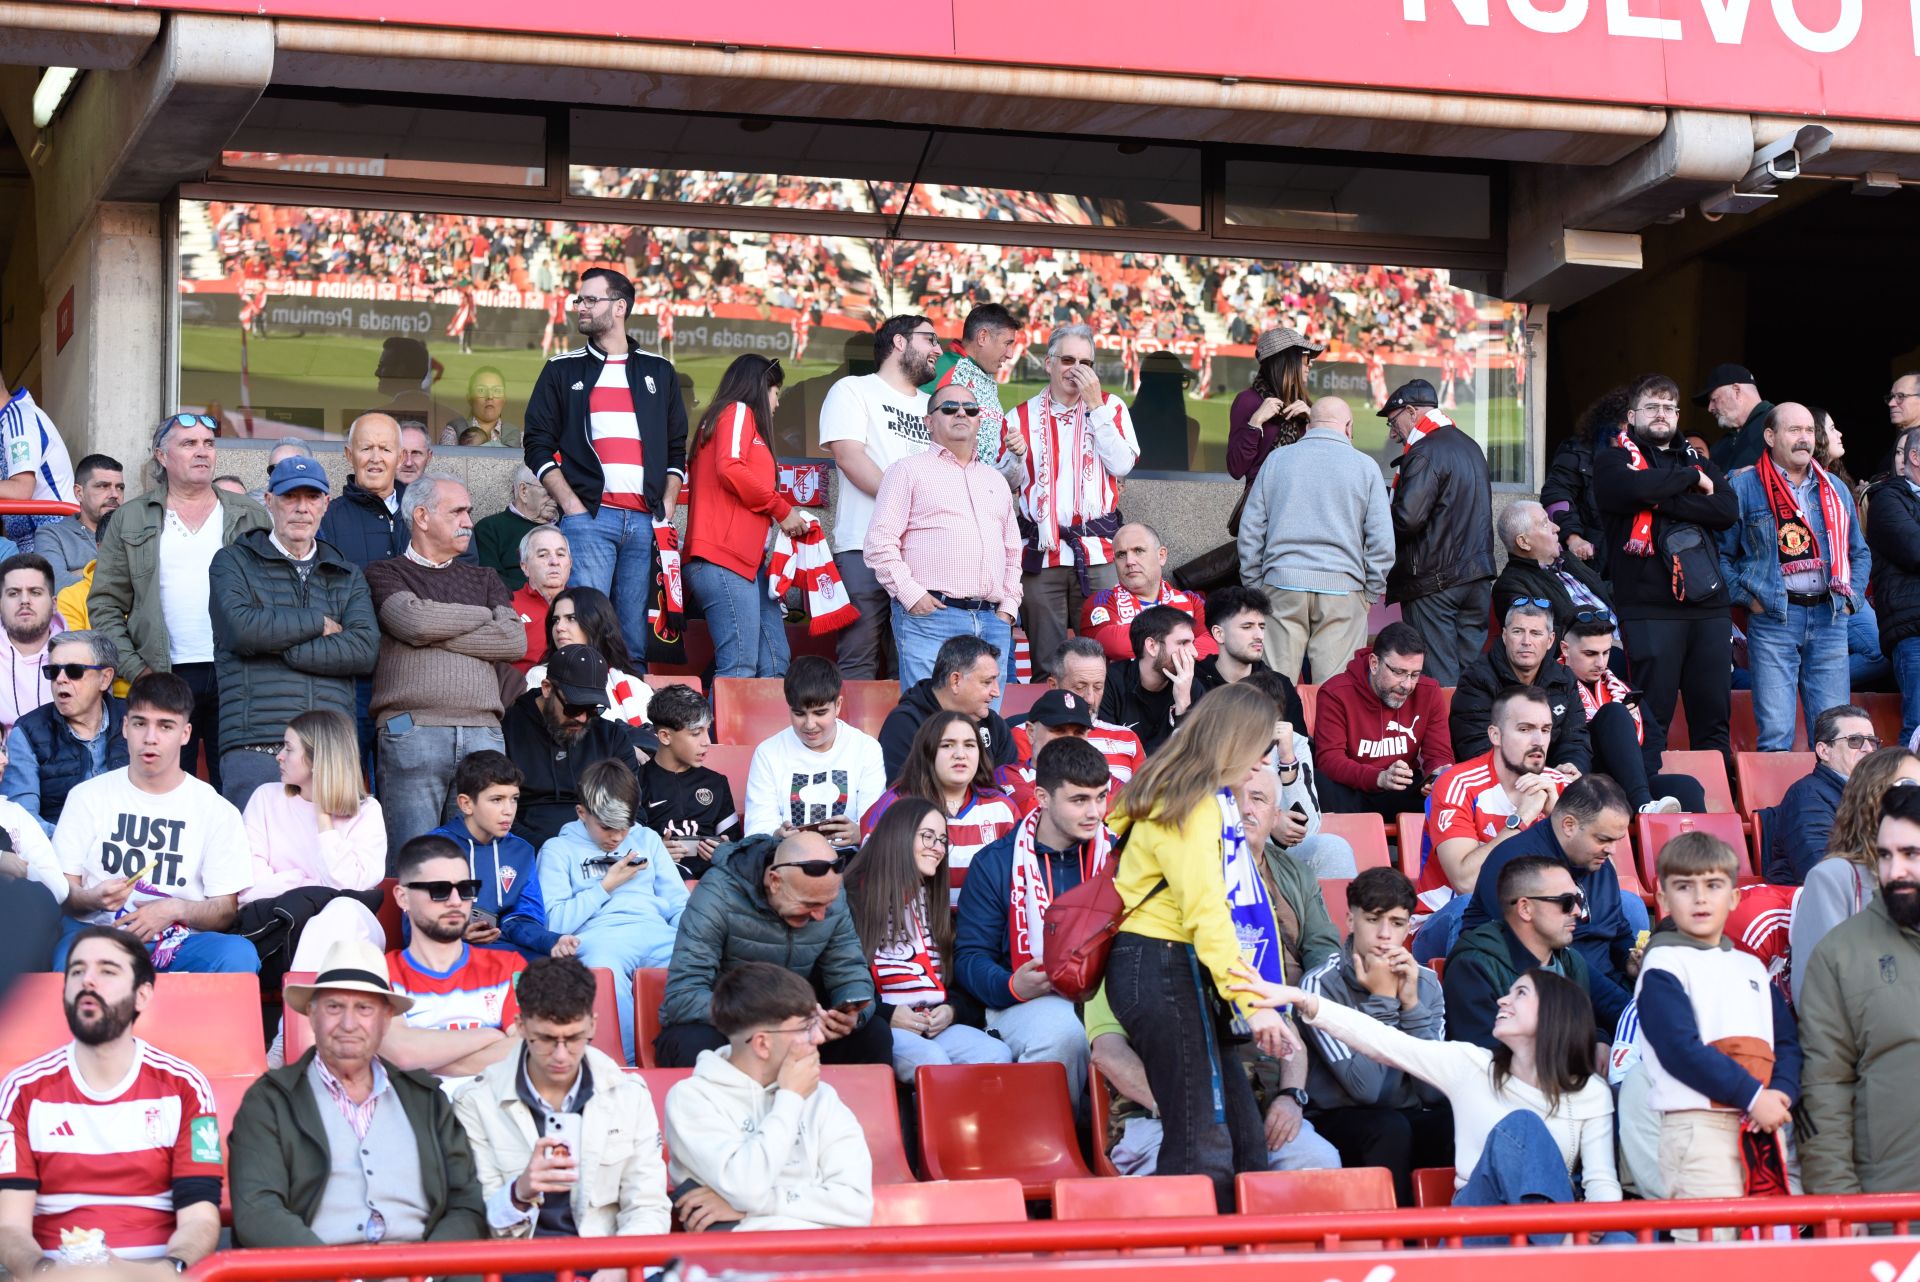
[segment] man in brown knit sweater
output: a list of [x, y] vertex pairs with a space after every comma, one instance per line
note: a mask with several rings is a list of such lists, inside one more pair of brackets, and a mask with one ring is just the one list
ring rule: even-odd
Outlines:
[[502, 581], [493, 570], [460, 560], [472, 538], [471, 496], [462, 481], [431, 471], [407, 488], [399, 513], [410, 529], [411, 544], [402, 555], [370, 564], [365, 571], [382, 632], [370, 709], [378, 730], [376, 783], [392, 850], [443, 823], [455, 766], [469, 753], [484, 749], [503, 750], [501, 678], [496, 668], [523, 656], [527, 636]]

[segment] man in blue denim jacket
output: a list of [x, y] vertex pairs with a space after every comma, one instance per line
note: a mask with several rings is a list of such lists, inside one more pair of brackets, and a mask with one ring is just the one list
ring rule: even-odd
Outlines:
[[1748, 639], [1759, 748], [1765, 751], [1789, 750], [1794, 736], [1796, 693], [1810, 727], [1822, 710], [1848, 702], [1850, 683], [1846, 621], [1864, 598], [1870, 560], [1850, 490], [1814, 461], [1815, 419], [1805, 406], [1790, 402], [1777, 405], [1765, 420], [1762, 433], [1768, 450], [1754, 467], [1734, 474], [1728, 481], [1739, 504], [1739, 521], [1720, 535], [1721, 561], [1735, 601], [1749, 608]]

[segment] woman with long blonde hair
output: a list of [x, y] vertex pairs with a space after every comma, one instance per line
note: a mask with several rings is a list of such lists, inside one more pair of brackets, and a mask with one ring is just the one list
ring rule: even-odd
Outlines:
[[1281, 1015], [1233, 996], [1234, 967], [1246, 963], [1269, 983], [1284, 983], [1280, 936], [1269, 894], [1259, 871], [1260, 851], [1249, 849], [1232, 791], [1257, 770], [1274, 742], [1274, 705], [1266, 694], [1242, 685], [1228, 685], [1205, 698], [1130, 783], [1109, 823], [1124, 844], [1114, 881], [1127, 912], [1112, 947], [1105, 978], [1105, 996], [1143, 1064], [1165, 1128], [1157, 1174], [1201, 1173], [1212, 1179], [1221, 1212], [1233, 1210], [1235, 1173], [1267, 1169], [1268, 1151], [1262, 1118], [1250, 1085], [1234, 1062], [1229, 1045], [1250, 1036], [1266, 1053], [1278, 1056], [1285, 1042]]
[[254, 881], [243, 895], [236, 931], [252, 938], [261, 957], [263, 975], [275, 989], [309, 920], [334, 900], [346, 895], [377, 911], [379, 885], [386, 872], [387, 841], [381, 806], [364, 788], [355, 726], [347, 716], [334, 710], [312, 710], [298, 716], [287, 726], [277, 755], [281, 779], [256, 788], [243, 813], [252, 855]]
[[1920, 758], [1901, 746], [1887, 746], [1862, 758], [1850, 773], [1836, 810], [1825, 858], [1812, 866], [1794, 903], [1789, 933], [1793, 966], [1790, 973], [1793, 998], [1798, 1001], [1808, 958], [1822, 937], [1872, 902], [1877, 890], [1876, 847], [1882, 799], [1891, 788], [1920, 786]]

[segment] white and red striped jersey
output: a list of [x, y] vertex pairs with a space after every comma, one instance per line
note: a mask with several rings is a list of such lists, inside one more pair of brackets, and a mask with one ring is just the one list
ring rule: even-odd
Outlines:
[[389, 979], [394, 990], [413, 998], [413, 1005], [403, 1018], [409, 1027], [437, 1030], [506, 1029], [517, 1021], [518, 1010], [513, 987], [526, 962], [513, 950], [473, 949], [463, 943], [460, 961], [443, 974], [424, 968], [403, 949], [387, 953]]
[[602, 505], [628, 511], [646, 511], [643, 448], [628, 378], [628, 354], [607, 357], [589, 397], [589, 435], [603, 474]]
[[[1138, 734], [1130, 728], [1097, 719], [1085, 737], [1105, 757], [1112, 772], [1115, 796], [1145, 763], [1145, 751]], [[1022, 722], [1011, 727], [1017, 761], [1031, 766], [1033, 753], [1026, 723]]]
[[[969, 797], [958, 812], [948, 816], [950, 885], [956, 893], [964, 880], [965, 871], [978, 851], [1018, 826], [1022, 813], [1014, 798], [996, 789], [984, 790], [970, 790]], [[862, 818], [861, 835], [863, 841], [898, 795], [898, 788], [890, 788], [875, 801]]]
[[[95, 1091], [81, 1078], [71, 1043], [19, 1067], [0, 1084], [0, 1189], [34, 1191], [33, 1235], [38, 1246], [50, 1256], [60, 1251], [62, 1229], [102, 1230], [107, 1248], [123, 1258], [163, 1258], [176, 1221], [176, 1194], [190, 1192], [189, 1201], [217, 1201], [223, 1170], [219, 1121], [210, 1085], [197, 1068], [136, 1038], [134, 1060], [125, 1080], [108, 1090]], [[181, 1189], [186, 1180], [202, 1181], [197, 1188]]]
[[[1118, 502], [1118, 481], [1131, 471], [1141, 450], [1127, 407], [1118, 395], [1105, 392], [1102, 405], [1088, 414], [1083, 407], [1054, 406], [1045, 389], [1007, 416], [1026, 443], [1019, 510], [1040, 528], [1038, 547], [1044, 567], [1074, 565], [1070, 539], [1059, 537], [1057, 532], [1113, 512]], [[1113, 556], [1110, 537], [1081, 539], [1089, 565], [1110, 564]]]
[[[1416, 885], [1423, 912], [1433, 912], [1448, 902], [1455, 893], [1434, 850], [1446, 840], [1465, 839], [1477, 844], [1492, 840], [1502, 832], [1507, 818], [1516, 810], [1499, 781], [1493, 759], [1495, 749], [1457, 764], [1442, 773], [1430, 794], [1423, 862]], [[1572, 781], [1549, 767], [1538, 772], [1562, 790]]]

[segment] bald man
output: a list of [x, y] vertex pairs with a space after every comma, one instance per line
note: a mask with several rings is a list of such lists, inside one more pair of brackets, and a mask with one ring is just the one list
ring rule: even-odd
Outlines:
[[1345, 399], [1328, 396], [1312, 403], [1307, 431], [1293, 445], [1275, 449], [1264, 462], [1247, 497], [1238, 540], [1242, 583], [1265, 590], [1271, 600], [1264, 659], [1284, 676], [1299, 681], [1303, 656], [1310, 666], [1310, 680], [1319, 684], [1346, 667], [1366, 638], [1369, 605], [1385, 592], [1386, 576], [1394, 561], [1394, 538], [1388, 495], [1379, 465], [1352, 445], [1353, 413]]
[[1719, 534], [1721, 563], [1735, 602], [1749, 608], [1748, 643], [1759, 750], [1788, 751], [1794, 740], [1796, 693], [1809, 729], [1823, 710], [1849, 703], [1848, 619], [1864, 601], [1870, 559], [1849, 485], [1834, 478], [1814, 460], [1815, 422], [1806, 406], [1786, 401], [1774, 406], [1761, 425], [1765, 451], [1754, 466], [1729, 476], [1729, 485], [1739, 504], [1739, 521]]
[[1143, 610], [1154, 605], [1173, 605], [1194, 619], [1197, 657], [1203, 659], [1217, 653], [1217, 645], [1208, 630], [1202, 597], [1175, 587], [1163, 578], [1168, 552], [1156, 529], [1142, 522], [1131, 522], [1117, 530], [1112, 549], [1119, 584], [1100, 591], [1083, 603], [1077, 631], [1099, 641], [1109, 660], [1135, 659], [1130, 632], [1133, 619]]

